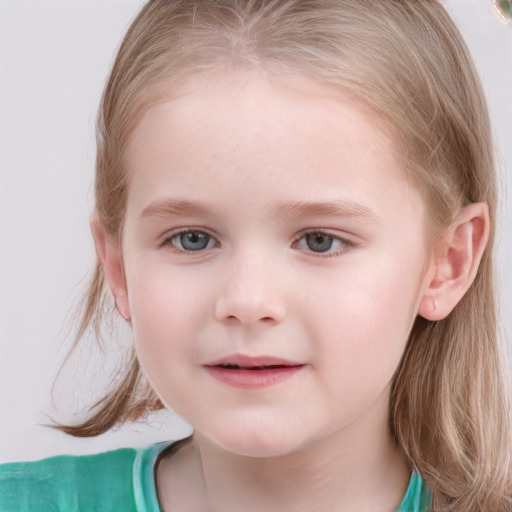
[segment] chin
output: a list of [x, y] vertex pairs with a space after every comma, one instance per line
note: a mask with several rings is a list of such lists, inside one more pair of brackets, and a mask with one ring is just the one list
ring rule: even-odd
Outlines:
[[275, 422], [272, 426], [266, 425], [258, 425], [254, 424], [245, 427], [241, 425], [235, 429], [232, 427], [221, 432], [209, 432], [204, 434], [209, 440], [222, 449], [241, 456], [259, 458], [269, 458], [285, 456], [301, 450], [308, 444], [307, 440], [307, 436], [302, 437], [297, 429], [283, 426], [281, 428]]
[[245, 440], [230, 440], [226, 443], [216, 443], [223, 449], [239, 456], [255, 458], [274, 458], [286, 456], [298, 450], [297, 448], [289, 443], [282, 443], [277, 440], [273, 442], [269, 442], [266, 440], [256, 440], [258, 441], [243, 439]]

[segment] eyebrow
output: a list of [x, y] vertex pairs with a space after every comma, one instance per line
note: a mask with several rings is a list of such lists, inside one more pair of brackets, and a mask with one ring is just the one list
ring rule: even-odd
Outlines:
[[172, 199], [166, 199], [164, 200], [158, 200], [152, 203], [143, 210], [140, 216], [141, 218], [150, 217], [158, 217], [188, 215], [210, 215], [214, 209], [208, 205], [200, 202], [195, 202], [186, 200]]
[[[272, 212], [273, 216], [285, 221], [291, 219], [315, 216], [322, 217], [337, 217], [362, 220], [368, 222], [373, 223], [377, 222], [378, 218], [376, 214], [370, 209], [360, 204], [348, 201], [290, 201], [278, 205]], [[193, 201], [177, 199], [165, 199], [153, 202], [143, 210], [140, 216], [141, 218], [152, 217], [181, 216], [213, 216], [217, 211], [214, 206], [198, 201]]]
[[291, 218], [296, 218], [312, 216], [327, 217], [340, 217], [344, 218], [357, 219], [373, 223], [377, 222], [378, 218], [376, 214], [370, 209], [360, 204], [348, 201], [313, 201], [309, 202], [286, 202], [275, 209], [274, 214], [283, 220], [287, 220]]

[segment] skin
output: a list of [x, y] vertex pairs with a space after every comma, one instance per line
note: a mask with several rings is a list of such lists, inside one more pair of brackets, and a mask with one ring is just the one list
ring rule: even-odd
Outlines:
[[[146, 375], [164, 403], [194, 425], [194, 442], [160, 464], [157, 479], [160, 498], [166, 511], [205, 510], [282, 510], [391, 511], [399, 507], [410, 477], [410, 468], [391, 438], [388, 426], [389, 385], [399, 362], [416, 315], [444, 315], [442, 296], [451, 261], [437, 258], [426, 239], [426, 207], [418, 191], [408, 182], [393, 140], [355, 104], [336, 91], [295, 76], [271, 75], [259, 70], [192, 78], [177, 94], [147, 110], [132, 134], [127, 156], [130, 175], [126, 214], [121, 246], [107, 238], [98, 223], [94, 229], [99, 254], [122, 316], [131, 321], [137, 353]], [[212, 377], [205, 365], [233, 354], [276, 357], [302, 365], [295, 374], [281, 383], [256, 389], [237, 389]], [[476, 254], [466, 242], [484, 215], [479, 212], [466, 216], [456, 230], [467, 253]], [[204, 249], [188, 251], [183, 247], [183, 230], [200, 234], [207, 242]]]

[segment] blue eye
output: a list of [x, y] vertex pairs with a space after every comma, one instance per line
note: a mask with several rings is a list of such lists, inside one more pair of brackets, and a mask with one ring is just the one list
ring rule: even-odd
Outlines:
[[182, 231], [184, 232], [177, 233], [168, 238], [172, 245], [181, 251], [196, 252], [211, 248], [215, 246], [215, 241], [209, 234], [199, 231]]
[[300, 250], [317, 254], [333, 256], [341, 254], [346, 250], [354, 245], [353, 243], [348, 240], [341, 238], [329, 233], [320, 230], [303, 233], [294, 243], [294, 247]]
[[314, 252], [323, 253], [328, 251], [332, 248], [334, 241], [334, 237], [327, 234], [320, 232], [315, 233], [309, 233], [305, 235], [305, 239], [307, 246], [310, 250]]

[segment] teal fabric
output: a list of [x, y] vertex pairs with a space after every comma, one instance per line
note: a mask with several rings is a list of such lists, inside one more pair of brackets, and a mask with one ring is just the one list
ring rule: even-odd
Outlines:
[[397, 510], [397, 512], [426, 512], [430, 510], [431, 496], [425, 483], [421, 477], [417, 472], [414, 472], [411, 477], [407, 491], [401, 504]]
[[154, 479], [154, 466], [159, 454], [168, 447], [170, 443], [160, 443], [144, 449], [122, 449], [94, 455], [82, 456], [58, 456], [34, 462], [4, 464], [0, 466], [0, 511], [5, 512], [160, 512]]
[[[5, 464], [0, 466], [0, 512], [160, 512], [154, 477], [155, 464], [159, 455], [171, 445], [167, 443], [160, 443], [143, 449], [122, 449], [94, 455], [82, 456], [59, 456], [34, 462]], [[430, 496], [426, 486], [418, 473], [413, 473], [405, 496], [397, 512], [428, 512]]]

